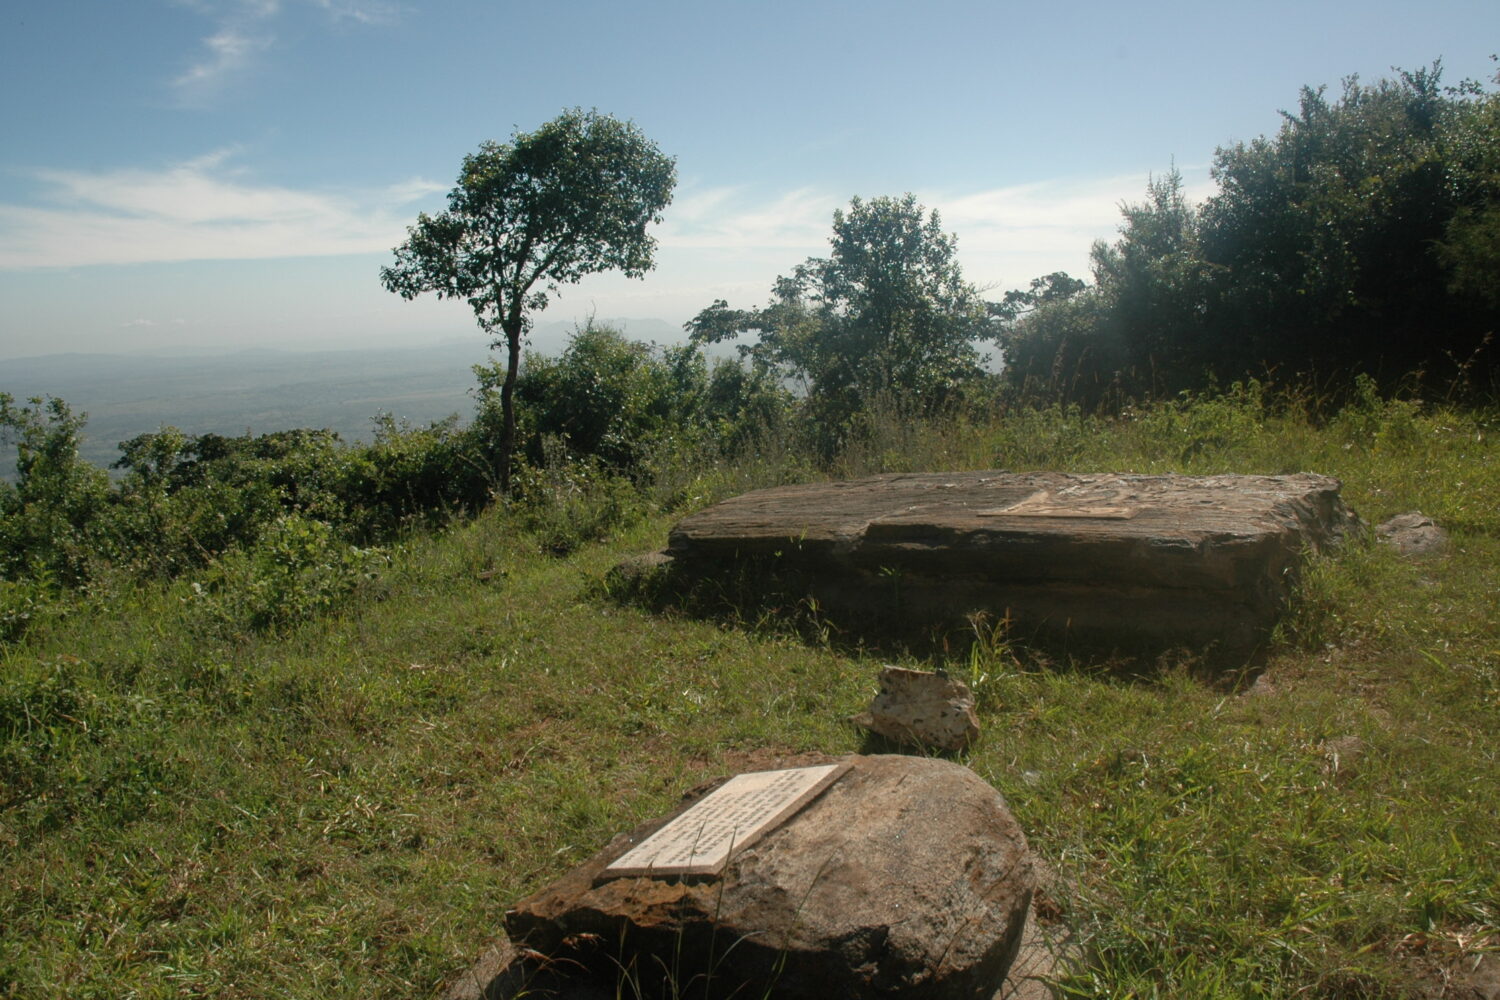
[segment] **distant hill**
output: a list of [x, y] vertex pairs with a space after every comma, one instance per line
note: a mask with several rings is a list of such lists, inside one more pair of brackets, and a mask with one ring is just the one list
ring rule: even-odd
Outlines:
[[[0, 389], [19, 399], [40, 395], [58, 396], [89, 416], [81, 455], [102, 467], [118, 459], [118, 443], [170, 424], [190, 434], [258, 434], [299, 427], [331, 429], [349, 441], [371, 439], [373, 416], [384, 412], [419, 426], [458, 413], [465, 421], [472, 412], [473, 365], [490, 360], [484, 339], [477, 331], [472, 341], [456, 341], [428, 347], [317, 351], [253, 350], [221, 355], [63, 354], [0, 361]], [[555, 323], [538, 326], [530, 348], [547, 355], [564, 349], [572, 324]], [[633, 339], [680, 340], [680, 331], [663, 321], [631, 320], [620, 323]]]

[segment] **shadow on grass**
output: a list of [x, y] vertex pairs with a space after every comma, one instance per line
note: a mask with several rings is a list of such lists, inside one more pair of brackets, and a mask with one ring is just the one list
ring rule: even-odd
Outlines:
[[922, 607], [903, 599], [898, 582], [860, 581], [833, 588], [799, 570], [765, 560], [718, 565], [709, 572], [688, 568], [657, 552], [629, 559], [612, 569], [592, 596], [666, 617], [679, 616], [714, 622], [723, 628], [794, 641], [846, 655], [915, 660], [965, 676], [980, 663], [1001, 659], [1023, 670], [1087, 673], [1118, 682], [1157, 684], [1166, 676], [1186, 674], [1201, 682], [1232, 692], [1250, 685], [1264, 668], [1272, 642], [1269, 630], [1231, 644], [1212, 641], [1199, 648], [1126, 634], [1097, 635], [1012, 621], [1005, 608]]

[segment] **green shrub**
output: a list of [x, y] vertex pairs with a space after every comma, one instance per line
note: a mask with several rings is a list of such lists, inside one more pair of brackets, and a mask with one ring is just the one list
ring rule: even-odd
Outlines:
[[550, 437], [543, 442], [548, 459], [544, 466], [522, 465], [515, 473], [507, 508], [523, 530], [534, 536], [542, 550], [563, 556], [585, 543], [602, 540], [613, 530], [638, 520], [647, 510], [638, 488], [627, 478], [609, 470], [597, 459], [575, 459], [568, 456], [560, 440]]
[[1330, 429], [1348, 445], [1372, 453], [1407, 449], [1421, 438], [1415, 422], [1421, 411], [1421, 404], [1413, 399], [1383, 398], [1374, 379], [1362, 373], [1356, 376], [1351, 397], [1332, 420]]
[[44, 574], [41, 578], [16, 581], [0, 579], [0, 644], [17, 641], [37, 621], [55, 609], [55, 594]]
[[348, 449], [336, 489], [349, 511], [349, 527], [362, 539], [386, 539], [416, 523], [438, 523], [456, 513], [477, 511], [488, 501], [499, 483], [492, 462], [486, 455], [478, 426], [469, 430], [459, 429], [456, 415], [423, 427], [413, 427], [384, 413], [375, 419], [375, 440], [368, 446]]
[[0, 579], [12, 580], [50, 578], [65, 587], [80, 585], [89, 576], [89, 564], [101, 551], [100, 519], [111, 495], [105, 473], [78, 456], [78, 442], [86, 416], [73, 414], [65, 400], [37, 397], [18, 407], [10, 394], [0, 393], [0, 440], [13, 440], [17, 448], [16, 483], [0, 482]]
[[358, 587], [376, 578], [390, 560], [385, 549], [356, 547], [340, 541], [329, 524], [290, 513], [274, 520], [254, 546], [232, 550], [210, 565], [204, 581], [190, 583], [187, 603], [195, 619], [220, 633], [229, 635], [281, 629], [335, 609]]

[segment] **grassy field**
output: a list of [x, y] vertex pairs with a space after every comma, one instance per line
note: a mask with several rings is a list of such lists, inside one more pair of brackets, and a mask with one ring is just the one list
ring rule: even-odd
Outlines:
[[1092, 663], [1041, 663], [990, 629], [952, 637], [946, 657], [924, 659], [850, 644], [811, 608], [798, 608], [797, 623], [708, 621], [652, 613], [611, 598], [606, 573], [622, 556], [661, 547], [674, 516], [739, 489], [805, 473], [785, 457], [686, 472], [665, 491], [679, 504], [557, 558], [503, 508], [408, 543], [338, 611], [277, 632], [233, 632], [203, 614], [191, 580], [151, 588], [103, 583], [0, 655], [0, 995], [22, 997], [431, 997], [469, 964], [499, 927], [505, 907], [589, 855], [617, 831], [664, 811], [688, 786], [802, 751], [857, 752], [864, 739], [845, 719], [870, 699], [879, 663], [947, 666], [975, 682], [985, 737], [961, 760], [1001, 790], [1055, 876], [1044, 909], [1084, 941], [1089, 960], [1060, 984], [1074, 997], [1455, 997], [1470, 969], [1500, 949], [1500, 457], [1497, 416], [1365, 399], [1322, 424], [1260, 400], [1254, 389], [1097, 420], [1060, 410], [1019, 413], [989, 424], [890, 425], [835, 473], [927, 468], [1057, 468], [1071, 471], [1324, 472], [1344, 479], [1346, 500], [1369, 522], [1419, 508], [1453, 532], [1446, 554], [1416, 563], [1363, 543], [1313, 567], [1260, 672], [1207, 677], [1187, 659], [1128, 676]]

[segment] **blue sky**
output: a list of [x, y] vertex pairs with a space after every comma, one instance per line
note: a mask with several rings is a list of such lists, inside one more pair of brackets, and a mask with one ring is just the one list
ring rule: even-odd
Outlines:
[[717, 297], [742, 307], [764, 302], [774, 277], [825, 248], [831, 212], [852, 197], [914, 192], [956, 234], [967, 278], [997, 294], [1058, 268], [1086, 277], [1090, 241], [1114, 234], [1120, 201], [1140, 199], [1149, 176], [1177, 167], [1199, 197], [1212, 191], [1207, 169], [1216, 146], [1272, 132], [1304, 83], [1337, 86], [1348, 73], [1370, 80], [1442, 58], [1447, 82], [1492, 76], [1500, 38], [1500, 4], [1490, 0], [1190, 4], [925, 2], [472, 2], [468, 0], [9, 0], [0, 18], [0, 358], [59, 352], [420, 344], [480, 335], [462, 303], [402, 300], [380, 289], [376, 273], [418, 212], [440, 210], [464, 154], [581, 105], [635, 120], [679, 165], [678, 195], [659, 228], [658, 269], [641, 282], [603, 275], [568, 289], [539, 321], [622, 316], [682, 322]]

